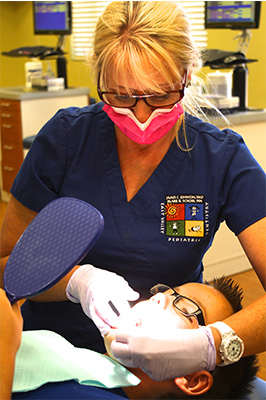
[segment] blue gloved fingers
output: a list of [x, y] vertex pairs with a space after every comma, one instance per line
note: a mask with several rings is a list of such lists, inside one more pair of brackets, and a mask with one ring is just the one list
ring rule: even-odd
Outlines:
[[111, 350], [115, 358], [123, 365], [133, 367], [139, 367], [154, 380], [161, 381], [187, 375], [194, 372], [206, 369], [213, 370], [216, 363], [216, 351], [210, 327], [201, 327], [197, 329], [179, 329], [172, 331], [162, 327], [162, 331], [157, 331], [139, 328], [127, 330], [119, 329], [115, 331], [115, 340], [111, 345]]
[[95, 311], [96, 310], [92, 307], [90, 310], [90, 312], [91, 318], [99, 330], [101, 334], [103, 337], [109, 333], [111, 329], [111, 326], [107, 323], [99, 316], [97, 314]]
[[139, 299], [139, 294], [132, 289], [124, 278], [112, 272], [99, 269], [91, 265], [83, 265], [74, 272], [68, 283], [66, 290], [67, 297], [74, 302], [80, 302], [83, 310], [86, 315], [92, 319], [101, 332], [102, 335], [109, 331], [111, 327], [118, 327], [120, 316], [127, 313], [130, 307], [128, 301], [133, 301]]
[[[128, 345], [129, 343], [130, 332], [128, 330], [124, 329], [117, 329], [114, 331], [114, 335], [115, 339], [112, 343], [112, 345], [114, 344], [118, 345], [121, 344], [119, 343]], [[135, 328], [134, 331], [136, 332]]]
[[130, 306], [128, 300], [134, 298], [139, 297], [139, 293], [134, 292], [129, 286], [126, 291], [122, 291], [121, 295], [102, 295], [97, 293], [92, 300], [90, 306], [90, 315], [94, 322], [100, 330], [103, 335], [103, 333], [100, 327], [101, 325], [108, 326], [114, 328], [119, 327], [120, 317], [125, 315], [130, 311]]
[[120, 316], [128, 312], [130, 308], [128, 301], [120, 298], [119, 299], [113, 298], [108, 297], [99, 299], [97, 296], [92, 303], [90, 309], [94, 309], [95, 314], [104, 322], [113, 328], [117, 328], [119, 324], [119, 320]]
[[139, 293], [134, 291], [124, 280], [123, 285], [118, 287], [117, 293], [115, 293], [111, 290], [108, 292], [103, 294], [99, 291], [95, 291], [93, 300], [95, 311], [99, 317], [100, 317], [107, 323], [112, 327], [119, 327], [119, 317], [127, 314], [130, 309], [129, 301], [133, 301], [139, 299]]
[[140, 295], [139, 293], [135, 291], [127, 284], [128, 286], [129, 287], [125, 288], [126, 290], [125, 294], [128, 301], [135, 301], [139, 299]]
[[127, 367], [134, 367], [133, 361], [131, 355], [129, 344], [127, 342], [123, 342], [120, 337], [119, 341], [116, 340], [112, 341], [111, 346], [111, 350], [113, 355], [116, 359], [116, 360], [122, 364]]

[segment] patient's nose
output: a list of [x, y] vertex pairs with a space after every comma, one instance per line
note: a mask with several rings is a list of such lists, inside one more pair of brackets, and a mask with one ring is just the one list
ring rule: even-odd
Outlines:
[[165, 309], [167, 305], [166, 298], [166, 296], [162, 293], [157, 293], [157, 294], [151, 297], [150, 300], [151, 301], [155, 303], [155, 306], [157, 306], [163, 309]]

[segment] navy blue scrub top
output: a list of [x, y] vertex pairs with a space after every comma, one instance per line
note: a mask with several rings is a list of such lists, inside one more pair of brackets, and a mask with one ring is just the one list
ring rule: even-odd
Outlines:
[[[104, 215], [105, 225], [102, 236], [82, 262], [122, 275], [134, 289], [141, 293], [142, 298], [149, 297], [148, 289], [158, 282], [175, 286], [191, 281], [201, 282], [203, 269], [202, 258], [208, 249], [221, 222], [225, 220], [229, 228], [237, 235], [247, 227], [265, 216], [265, 174], [249, 151], [240, 135], [228, 129], [221, 131], [214, 126], [186, 113], [185, 123], [190, 151], [181, 150], [174, 140], [166, 155], [149, 179], [132, 200], [128, 202], [117, 153], [114, 127], [113, 123], [102, 109], [103, 102], [82, 108], [70, 108], [59, 111], [39, 132], [15, 180], [11, 191], [14, 197], [28, 208], [38, 212], [49, 202], [60, 196], [69, 196], [84, 200], [96, 207]], [[97, 351], [104, 351], [98, 331], [87, 317], [83, 315], [80, 306], [69, 302], [41, 304], [28, 301], [24, 307], [25, 329], [52, 329], [65, 337], [76, 346], [88, 347]], [[182, 144], [183, 138], [181, 129], [180, 138]]]

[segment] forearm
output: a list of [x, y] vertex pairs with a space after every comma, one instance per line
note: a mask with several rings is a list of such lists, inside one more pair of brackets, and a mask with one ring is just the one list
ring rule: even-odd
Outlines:
[[75, 271], [75, 270], [80, 267], [77, 265], [55, 285], [51, 288], [40, 295], [32, 298], [30, 299], [37, 302], [52, 302], [67, 301], [68, 299], [66, 295], [66, 287], [70, 278]]
[[0, 282], [0, 288], [4, 289], [2, 288], [4, 288], [3, 276], [5, 267], [9, 256], [5, 257], [0, 260], [1, 266]]
[[[12, 196], [6, 210], [1, 229], [0, 238], [0, 248], [1, 268], [0, 285], [3, 289], [3, 275], [4, 271], [8, 258], [17, 242], [29, 224], [30, 224], [37, 214], [37, 213], [25, 207], [20, 203]], [[23, 273], [23, 265], [21, 268], [21, 273]]]
[[15, 354], [11, 352], [5, 353], [0, 356], [1, 373], [0, 386], [0, 399], [2, 400], [6, 400], [11, 398], [12, 387], [14, 374], [15, 366]]
[[23, 320], [20, 311], [20, 307], [18, 301], [12, 307], [4, 291], [1, 288], [0, 293], [0, 307], [1, 311], [0, 316], [0, 372], [1, 376], [0, 381], [0, 399], [3, 400], [10, 399], [11, 395], [13, 380], [16, 354], [19, 348], [21, 340]]
[[[223, 322], [230, 326], [244, 342], [244, 352], [243, 356], [251, 355], [262, 352], [266, 350], [266, 294], [264, 296], [255, 301], [251, 304], [240, 311], [227, 318]], [[216, 349], [217, 349], [217, 364], [221, 363], [221, 359], [219, 353], [219, 349], [221, 341], [220, 335], [216, 329], [211, 328], [214, 336]]]

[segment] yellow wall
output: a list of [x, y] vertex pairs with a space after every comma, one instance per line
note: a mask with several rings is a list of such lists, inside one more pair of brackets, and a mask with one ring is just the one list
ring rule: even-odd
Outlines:
[[[57, 37], [53, 35], [52, 36], [44, 35], [33, 35], [33, 13], [31, 1], [0, 1], [0, 52], [9, 51], [16, 48], [31, 46], [45, 46], [54, 47], [57, 43]], [[0, 55], [0, 87], [17, 86], [23, 86], [25, 82], [24, 64], [31, 59], [25, 58], [13, 58]], [[96, 97], [96, 92], [95, 85], [91, 82], [88, 68], [83, 61], [71, 61], [70, 52], [70, 37], [67, 37], [67, 41], [65, 51], [68, 53], [66, 57], [68, 61], [67, 69], [68, 75], [68, 85], [74, 87], [90, 87], [92, 97]], [[52, 59], [51, 64], [54, 72], [56, 72], [56, 63]], [[44, 69], [46, 68], [46, 61], [43, 61]]]
[[[248, 92], [248, 107], [266, 108], [266, 1], [261, 1], [261, 10], [260, 25], [259, 29], [255, 29], [251, 30], [252, 37], [250, 43], [246, 56], [247, 58], [259, 60], [257, 62], [248, 64], [249, 73]], [[234, 38], [241, 32], [225, 29], [208, 29], [208, 48], [213, 49], [217, 49], [229, 51], [236, 51], [238, 42], [238, 39], [234, 40]], [[210, 72], [210, 68], [202, 68], [205, 73]]]
[[[28, 1], [0, 1], [0, 51], [8, 51], [19, 47], [44, 45], [54, 47], [57, 42], [56, 36], [34, 36], [33, 31], [32, 2]], [[266, 108], [266, 6], [266, 2], [262, 0], [262, 12], [259, 30], [252, 30], [252, 39], [247, 54], [248, 58], [258, 59], [259, 61], [249, 65], [249, 96], [248, 105], [251, 107]], [[12, 58], [0, 55], [0, 61], [1, 65], [0, 70], [0, 86], [23, 86], [25, 82], [24, 65], [30, 59], [24, 58]], [[90, 87], [91, 91], [91, 96], [96, 97], [96, 90], [94, 85], [90, 80], [88, 68], [83, 62], [70, 60], [70, 38], [68, 38], [66, 47], [68, 63], [68, 80], [69, 86], [77, 86]], [[208, 48], [235, 51], [237, 46], [237, 41], [232, 39], [240, 32], [229, 30], [208, 30]], [[55, 61], [51, 61], [53, 70], [56, 71]], [[204, 68], [203, 72], [208, 73], [210, 68]]]

